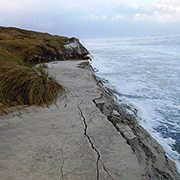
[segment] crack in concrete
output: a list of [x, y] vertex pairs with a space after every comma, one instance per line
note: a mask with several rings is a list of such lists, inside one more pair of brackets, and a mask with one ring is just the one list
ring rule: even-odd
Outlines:
[[63, 146], [62, 147], [62, 152], [61, 150], [62, 157], [63, 163], [62, 161], [61, 170], [60, 168], [61, 172], [62, 180], [64, 180], [63, 167], [64, 163], [64, 159]]
[[114, 179], [110, 174], [106, 168], [103, 162], [102, 161], [102, 160], [99, 161], [102, 163], [104, 171], [105, 171], [112, 180], [114, 180]]
[[91, 145], [92, 149], [96, 152], [97, 156], [96, 166], [97, 168], [97, 180], [99, 180], [99, 161], [102, 163], [104, 171], [105, 171], [112, 180], [114, 180], [114, 179], [109, 173], [104, 164], [100, 158], [100, 154], [99, 152], [95, 147], [90, 137], [87, 133], [87, 129], [88, 127], [86, 121], [86, 120], [80, 107], [80, 106], [83, 102], [83, 99], [79, 105], [77, 105], [77, 106], [80, 112], [81, 118], [82, 116], [84, 126], [85, 126], [84, 130], [84, 134], [87, 138], [89, 142]]
[[93, 143], [91, 139], [87, 133], [87, 127], [88, 129], [87, 125], [86, 120], [80, 107], [80, 106], [83, 102], [82, 100], [81, 103], [78, 105], [77, 106], [80, 112], [81, 117], [82, 117], [85, 128], [84, 129], [84, 134], [87, 138], [90, 144], [91, 144], [91, 148], [96, 152], [97, 156], [96, 166], [97, 172], [97, 180], [99, 180], [99, 166], [100, 154], [96, 148], [95, 148]]

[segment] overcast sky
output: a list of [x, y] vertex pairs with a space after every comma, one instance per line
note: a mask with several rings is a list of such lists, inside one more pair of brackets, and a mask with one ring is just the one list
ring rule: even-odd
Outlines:
[[180, 33], [180, 0], [0, 0], [0, 26], [11, 26], [26, 29], [44, 32], [71, 37], [74, 36], [81, 39], [90, 38], [107, 38], [111, 37], [134, 36], [146, 35], [167, 34], [171, 34]]

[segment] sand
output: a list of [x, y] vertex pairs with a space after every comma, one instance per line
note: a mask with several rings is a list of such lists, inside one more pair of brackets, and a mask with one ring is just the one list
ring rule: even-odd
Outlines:
[[[135, 180], [162, 179], [179, 179], [179, 175], [173, 162], [166, 157], [162, 149], [151, 143], [152, 139], [146, 133], [143, 128], [136, 125], [140, 130], [135, 134], [136, 128], [133, 132], [133, 124], [119, 121], [113, 122], [117, 119], [122, 117], [122, 112], [118, 109], [111, 111], [108, 108], [113, 101], [113, 95], [107, 90], [96, 80], [93, 70], [86, 63], [81, 66], [85, 68], [77, 68], [77, 65], [85, 61], [63, 61], [59, 62], [53, 62], [48, 64], [50, 73], [53, 76], [63, 85], [68, 89], [67, 98], [62, 100], [59, 98], [57, 105], [53, 105], [49, 108], [43, 108], [29, 107], [11, 114], [0, 116], [0, 179], [5, 180], [69, 180], [93, 180], [97, 179], [102, 180]], [[147, 143], [153, 146], [158, 156], [161, 154], [159, 161], [148, 155], [143, 148], [143, 140], [146, 136], [150, 139]], [[123, 115], [124, 119], [128, 119], [127, 115]], [[108, 112], [112, 116], [107, 116]], [[164, 159], [161, 161], [161, 155]], [[110, 107], [115, 107], [114, 104]], [[112, 100], [109, 101], [107, 97]]]

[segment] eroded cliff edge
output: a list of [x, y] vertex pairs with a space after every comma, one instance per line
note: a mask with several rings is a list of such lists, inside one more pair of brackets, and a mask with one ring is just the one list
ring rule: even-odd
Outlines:
[[[0, 178], [4, 180], [15, 180], [34, 179], [45, 180], [43, 179], [64, 180], [96, 180], [152, 180], [167, 179], [178, 180], [179, 178], [175, 165], [166, 156], [163, 150], [136, 121], [124, 113], [118, 105], [114, 102], [112, 93], [103, 87], [101, 83], [96, 78], [92, 68], [88, 62], [80, 61], [57, 61], [48, 63], [48, 69], [52, 76], [56, 77], [57, 80], [68, 89], [67, 95], [67, 99], [61, 100], [60, 94], [56, 106], [53, 105], [48, 108], [37, 108], [27, 107], [20, 111], [15, 111], [11, 114], [1, 116], [0, 121]], [[79, 63], [79, 66], [84, 68], [76, 68]]]
[[108, 119], [114, 126], [118, 132], [120, 132], [135, 153], [137, 157], [139, 162], [144, 168], [146, 172], [146, 178], [149, 179], [160, 180], [180, 179], [180, 176], [177, 170], [176, 166], [174, 162], [168, 158], [163, 149], [156, 140], [152, 138], [150, 134], [141, 126], [138, 123], [134, 118], [124, 112], [124, 111], [118, 104], [115, 100], [114, 93], [110, 90], [105, 88], [100, 80], [95, 76], [94, 71], [92, 67], [88, 62], [83, 62], [78, 67], [87, 69], [91, 71], [98, 86], [101, 92], [101, 97], [94, 99], [93, 101], [99, 109]]

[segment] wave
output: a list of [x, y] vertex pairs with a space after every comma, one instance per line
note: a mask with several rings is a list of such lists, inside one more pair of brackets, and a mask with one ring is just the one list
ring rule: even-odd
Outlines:
[[124, 109], [130, 114], [135, 117], [140, 124], [162, 145], [169, 157], [173, 159], [180, 168], [180, 118], [180, 88], [179, 90], [180, 82], [180, 60], [179, 62], [180, 54], [180, 34], [178, 35], [154, 36], [121, 38], [117, 39], [99, 40], [91, 40], [88, 48], [88, 42], [86, 42], [86, 46], [94, 57], [92, 64], [98, 70], [97, 75], [102, 78], [105, 84], [112, 89], [117, 96], [117, 99]]

